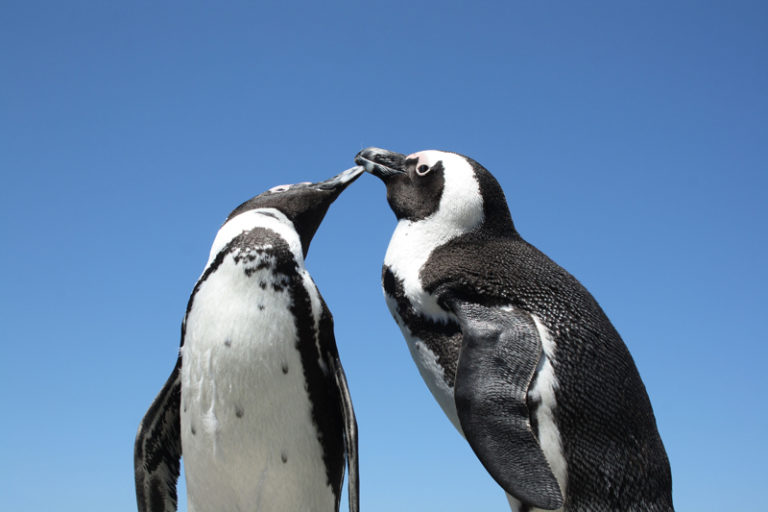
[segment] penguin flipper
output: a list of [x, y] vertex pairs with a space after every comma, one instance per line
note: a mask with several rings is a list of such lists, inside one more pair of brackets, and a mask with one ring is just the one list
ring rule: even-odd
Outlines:
[[553, 510], [562, 506], [563, 501], [559, 485], [532, 430], [526, 401], [528, 389], [542, 353], [541, 341], [532, 316], [508, 307], [489, 307], [453, 299], [449, 305], [459, 321], [463, 337], [455, 381], [454, 395], [458, 417], [466, 439], [486, 469], [505, 491], [526, 503], [539, 508]]
[[181, 359], [180, 356], [169, 378], [141, 421], [134, 446], [134, 463], [137, 504], [139, 512], [172, 512], [177, 510], [177, 497], [176, 486], [180, 471], [181, 445], [180, 418], [181, 386], [180, 375]]
[[[322, 311], [320, 328], [324, 359], [333, 375], [334, 383], [338, 393], [339, 406], [341, 411], [343, 424], [346, 461], [349, 473], [348, 480], [348, 506], [349, 512], [359, 512], [359, 473], [358, 450], [358, 428], [346, 376], [342, 366], [335, 341], [333, 319], [329, 309], [323, 298], [321, 296]], [[343, 469], [339, 485], [340, 489], [343, 483]]]
[[358, 438], [357, 423], [345, 374], [338, 355], [331, 358], [331, 360], [335, 379], [339, 392], [341, 400], [341, 408], [344, 422], [347, 463], [349, 471], [348, 483], [349, 505], [349, 512], [359, 512], [359, 473], [358, 450]]

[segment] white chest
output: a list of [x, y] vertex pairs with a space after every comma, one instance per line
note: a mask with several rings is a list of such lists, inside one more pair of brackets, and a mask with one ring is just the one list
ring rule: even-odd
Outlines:
[[[404, 297], [411, 305], [415, 313], [429, 320], [439, 322], [455, 321], [454, 315], [440, 307], [435, 297], [425, 291], [419, 278], [419, 273], [434, 249], [446, 242], [453, 234], [435, 229], [434, 223], [428, 219], [419, 222], [401, 221], [396, 228], [386, 254], [384, 263], [398, 279], [402, 281]], [[426, 385], [457, 430], [461, 432], [453, 396], [453, 387], [446, 382], [444, 369], [438, 362], [438, 357], [423, 340], [419, 339], [404, 322], [397, 310], [397, 301], [391, 297], [387, 297], [387, 305], [400, 327], [414, 361]]]
[[397, 310], [396, 301], [387, 296], [387, 305], [401, 330], [413, 359], [422, 378], [435, 399], [457, 430], [463, 435], [457, 415], [454, 399], [453, 387], [446, 382], [444, 368], [438, 363], [438, 357], [424, 341], [415, 336], [403, 321]]
[[403, 283], [405, 296], [412, 305], [416, 311], [428, 318], [439, 321], [445, 321], [451, 319], [450, 314], [441, 308], [434, 297], [424, 290], [419, 276], [422, 268], [434, 250], [457, 235], [449, 230], [441, 229], [438, 222], [433, 219], [426, 219], [418, 222], [401, 220], [396, 227], [386, 253], [384, 263]]
[[313, 423], [300, 355], [295, 346], [297, 335], [295, 320], [290, 310], [292, 299], [283, 279], [268, 268], [259, 269], [259, 263], [270, 263], [256, 257], [248, 262], [251, 274], [246, 277], [243, 261], [236, 264], [232, 256], [227, 256], [218, 268], [200, 285], [187, 319], [182, 359], [182, 445], [190, 510], [333, 510], [335, 499], [327, 482], [321, 447]]
[[[386, 254], [384, 263], [402, 283], [404, 296], [417, 315], [434, 322], [444, 322], [455, 321], [455, 316], [440, 307], [435, 297], [425, 291], [419, 276], [422, 269], [435, 249], [455, 238], [476, 229], [484, 220], [483, 202], [474, 170], [464, 158], [454, 154], [441, 152], [435, 156], [444, 163], [444, 184], [438, 208], [429, 217], [415, 221], [400, 220], [394, 232]], [[455, 409], [452, 386], [445, 381], [443, 368], [439, 365], [436, 354], [406, 326], [398, 314], [396, 302], [388, 297], [388, 304], [403, 332], [414, 360], [424, 380], [436, 399], [458, 430], [461, 431]]]

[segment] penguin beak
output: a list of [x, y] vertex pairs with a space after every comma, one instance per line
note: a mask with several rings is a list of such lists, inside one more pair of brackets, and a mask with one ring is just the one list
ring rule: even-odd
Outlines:
[[405, 155], [374, 147], [369, 147], [359, 152], [355, 158], [355, 163], [363, 167], [365, 171], [385, 181], [395, 175], [405, 174]]
[[346, 170], [327, 180], [309, 185], [309, 187], [321, 190], [332, 191], [337, 196], [361, 175], [365, 172], [365, 168], [359, 165]]
[[278, 208], [294, 223], [295, 229], [299, 234], [305, 258], [312, 239], [327, 211], [330, 206], [345, 189], [360, 176], [364, 173], [363, 167], [357, 166], [346, 170], [327, 180], [315, 183], [293, 185], [282, 200], [277, 194]]

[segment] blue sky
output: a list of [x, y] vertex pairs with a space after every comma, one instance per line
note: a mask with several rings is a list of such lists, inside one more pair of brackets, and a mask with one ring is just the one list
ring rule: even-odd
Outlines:
[[[426, 148], [466, 153], [487, 167], [502, 182], [519, 232], [582, 281], [597, 298], [627, 343], [644, 378], [672, 465], [677, 510], [757, 509], [763, 506], [768, 444], [766, 317], [768, 90], [768, 9], [764, 2], [379, 2], [375, 3], [265, 2], [44, 2], [7, 0], [0, 7], [0, 157], [1, 313], [0, 402], [5, 407], [0, 429], [0, 510], [135, 510], [131, 446], [139, 420], [173, 367], [184, 307], [219, 226], [236, 204], [274, 185], [326, 178], [350, 166], [356, 152], [370, 144], [408, 153]], [[386, 308], [379, 285], [381, 262], [395, 223], [379, 180], [365, 175], [334, 204], [313, 243], [307, 264], [336, 319], [336, 338], [349, 379], [360, 428], [362, 510], [507, 510], [505, 499], [429, 395]]]

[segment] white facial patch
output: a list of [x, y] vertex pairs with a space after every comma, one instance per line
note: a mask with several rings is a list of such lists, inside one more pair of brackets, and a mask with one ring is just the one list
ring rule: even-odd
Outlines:
[[410, 154], [407, 159], [416, 158], [417, 162], [416, 168], [425, 166], [430, 169], [439, 162], [442, 162], [444, 177], [444, 187], [439, 207], [436, 213], [424, 221], [433, 219], [447, 229], [462, 234], [470, 231], [477, 227], [484, 219], [483, 202], [474, 170], [465, 158], [457, 154], [431, 150]]
[[435, 299], [423, 290], [419, 277], [421, 269], [435, 249], [452, 239], [476, 229], [484, 221], [483, 204], [478, 183], [471, 165], [460, 155], [438, 151], [423, 151], [409, 156], [430, 167], [442, 160], [444, 179], [444, 185], [439, 207], [431, 216], [418, 221], [400, 220], [396, 228], [385, 257], [385, 263], [397, 277], [403, 280], [405, 294], [417, 312], [433, 320], [445, 321], [451, 318], [450, 314], [439, 307]]

